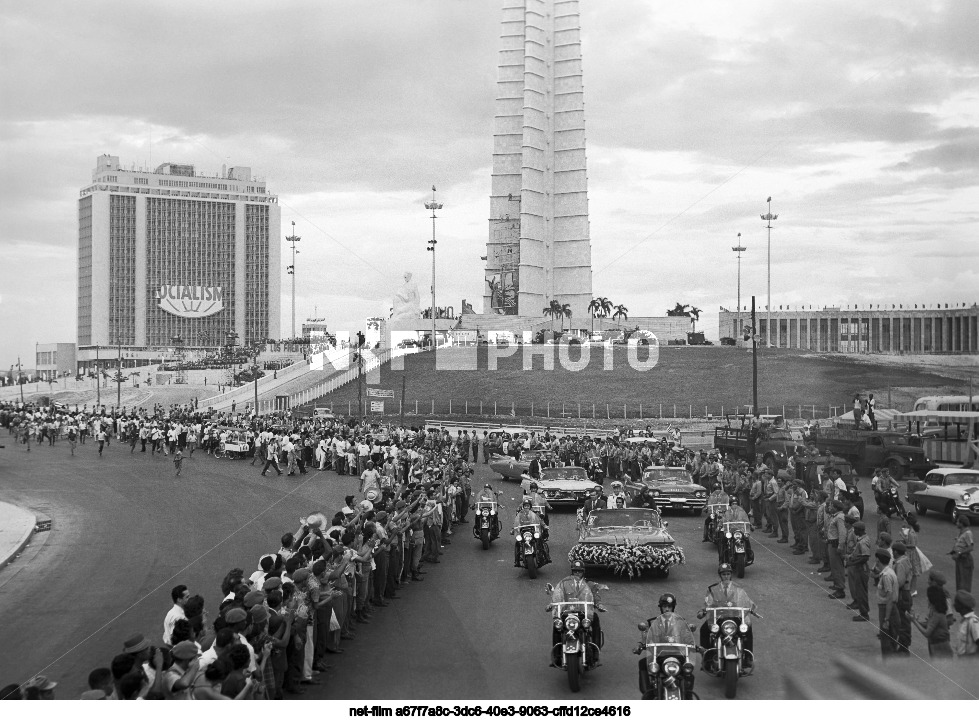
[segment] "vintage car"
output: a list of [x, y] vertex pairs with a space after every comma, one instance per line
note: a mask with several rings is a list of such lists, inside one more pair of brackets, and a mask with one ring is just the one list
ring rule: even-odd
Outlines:
[[651, 509], [625, 508], [621, 509], [598, 509], [590, 512], [581, 527], [578, 541], [571, 549], [568, 557], [571, 562], [580, 561], [589, 566], [605, 567], [630, 577], [639, 576], [644, 570], [653, 571], [664, 577], [668, 576], [671, 567], [685, 562], [684, 553], [667, 530], [658, 511]]
[[521, 451], [519, 458], [509, 455], [505, 455], [494, 453], [490, 456], [489, 465], [492, 471], [502, 476], [506, 480], [520, 481], [522, 476], [528, 472], [530, 464], [533, 459], [541, 456], [543, 451], [537, 450], [532, 451]]
[[537, 480], [526, 474], [521, 477], [521, 486], [524, 492], [528, 494], [530, 483], [537, 481], [541, 495], [552, 505], [560, 505], [564, 504], [579, 505], [585, 501], [591, 488], [598, 488], [601, 493], [603, 488], [590, 479], [586, 470], [576, 465], [556, 468], [545, 468], [541, 470], [541, 477]]
[[626, 490], [632, 498], [640, 495], [645, 488], [650, 488], [655, 496], [657, 508], [662, 511], [666, 509], [679, 510], [690, 509], [695, 516], [701, 513], [707, 502], [708, 490], [694, 482], [690, 471], [682, 467], [661, 467], [653, 466], [646, 469], [641, 480], [631, 481], [626, 484]]
[[979, 471], [960, 468], [936, 468], [926, 474], [924, 481], [909, 481], [907, 485], [908, 500], [913, 503], [918, 514], [923, 515], [930, 510], [949, 515], [954, 523], [961, 516], [974, 523], [979, 517]]

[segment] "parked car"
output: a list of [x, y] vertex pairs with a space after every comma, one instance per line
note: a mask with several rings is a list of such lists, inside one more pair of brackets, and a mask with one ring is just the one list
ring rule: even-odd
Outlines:
[[658, 511], [652, 509], [626, 508], [622, 509], [598, 509], [589, 513], [580, 531], [578, 543], [573, 546], [568, 555], [570, 562], [580, 561], [589, 566], [609, 568], [620, 574], [627, 574], [630, 578], [640, 575], [644, 570], [653, 571], [664, 577], [668, 576], [670, 568], [686, 561], [683, 552], [669, 532]]
[[524, 493], [528, 493], [530, 483], [537, 481], [541, 495], [552, 505], [581, 505], [586, 499], [591, 488], [597, 488], [601, 491], [601, 487], [589, 478], [588, 473], [585, 469], [577, 466], [567, 466], [558, 468], [545, 468], [541, 470], [541, 477], [537, 480], [526, 474], [522, 475], [521, 484]]
[[926, 474], [923, 481], [909, 481], [907, 488], [909, 501], [913, 503], [918, 514], [923, 515], [929, 511], [950, 515], [953, 524], [960, 516], [969, 519], [970, 523], [979, 519], [979, 471], [960, 468], [936, 468]]
[[681, 510], [688, 509], [699, 516], [706, 504], [708, 493], [707, 489], [693, 481], [690, 471], [683, 467], [653, 467], [646, 468], [641, 480], [626, 483], [626, 490], [632, 498], [640, 495], [646, 487], [653, 491], [657, 507], [661, 511], [666, 509]]

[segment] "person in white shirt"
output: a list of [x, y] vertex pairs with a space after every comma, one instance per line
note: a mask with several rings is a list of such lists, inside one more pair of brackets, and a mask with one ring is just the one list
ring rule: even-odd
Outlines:
[[171, 645], [171, 636], [175, 622], [179, 619], [187, 619], [183, 609], [190, 597], [189, 591], [186, 585], [179, 585], [172, 588], [171, 595], [174, 605], [166, 615], [164, 622], [164, 627], [162, 639], [165, 645]]

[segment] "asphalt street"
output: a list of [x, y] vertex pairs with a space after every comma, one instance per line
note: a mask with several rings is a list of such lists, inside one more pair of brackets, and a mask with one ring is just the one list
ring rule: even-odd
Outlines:
[[[297, 477], [262, 477], [249, 461], [217, 460], [197, 452], [177, 479], [170, 458], [130, 452], [128, 446], [113, 443], [100, 459], [91, 441], [70, 456], [67, 443], [26, 449], [11, 440], [0, 453], [0, 497], [53, 519], [52, 531], [38, 534], [18, 561], [0, 573], [0, 684], [22, 681], [39, 672], [61, 681], [59, 698], [78, 698], [93, 667], [107, 666], [126, 638], [140, 631], [159, 644], [171, 586], [181, 583], [204, 595], [210, 614], [216, 613], [221, 578], [233, 566], [253, 571], [260, 555], [277, 549], [282, 532], [295, 530], [300, 516], [319, 510], [332, 514], [357, 487], [357, 479], [320, 471]], [[611, 587], [602, 597], [609, 611], [601, 617], [606, 637], [602, 666], [586, 675], [581, 693], [571, 695], [563, 672], [549, 667], [550, 622], [544, 585], [568, 575], [567, 552], [576, 539], [573, 511], [559, 511], [552, 516], [550, 548], [553, 560], [534, 581], [512, 564], [512, 539], [506, 532], [485, 552], [472, 536], [471, 525], [457, 526], [440, 564], [428, 566], [424, 582], [410, 584], [344, 647], [319, 686], [310, 686], [304, 698], [377, 700], [396, 699], [637, 699], [636, 623], [656, 613], [656, 600], [667, 590], [679, 597], [678, 612], [694, 623], [707, 586], [717, 580], [715, 547], [700, 542], [702, 518], [668, 514], [669, 529], [686, 553], [686, 564], [674, 568], [668, 579], [645, 577], [631, 580], [606, 573], [595, 577]], [[854, 691], [838, 683], [832, 660], [842, 654], [879, 669], [879, 648], [873, 624], [851, 622], [852, 612], [827, 597], [828, 589], [813, 567], [773, 539], [755, 537], [756, 561], [741, 582], [765, 618], [755, 622], [756, 673], [739, 683], [739, 699], [784, 699], [786, 674], [796, 675], [830, 698], [854, 697]], [[886, 666], [887, 673], [933, 698], [970, 698], [975, 682], [962, 666], [931, 664], [922, 637], [915, 632], [912, 650], [921, 656]], [[930, 514], [921, 520], [920, 546], [951, 580], [955, 574], [947, 554], [955, 533], [949, 520]], [[505, 491], [506, 517], [517, 505], [518, 484], [501, 481], [479, 463], [476, 478]], [[697, 672], [696, 691], [705, 699], [723, 698], [721, 681]], [[876, 527], [868, 481], [859, 484], [868, 502], [867, 528]], [[916, 599], [916, 612], [925, 613], [923, 592]]]

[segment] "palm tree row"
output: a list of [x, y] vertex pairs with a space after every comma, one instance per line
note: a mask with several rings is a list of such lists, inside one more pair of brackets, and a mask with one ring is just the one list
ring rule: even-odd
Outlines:
[[[556, 300], [552, 300], [549, 305], [543, 308], [543, 315], [550, 316], [552, 321], [556, 318], [561, 318], [561, 331], [563, 334], [563, 326], [565, 318], [571, 319], [573, 313], [570, 304], [562, 304]], [[553, 324], [552, 329], [553, 332]]]
[[592, 317], [592, 333], [594, 333], [594, 320], [596, 317], [607, 318], [610, 314], [614, 322], [619, 319], [628, 320], [628, 308], [622, 304], [615, 305], [606, 297], [599, 297], [592, 299], [588, 307], [588, 310]]

